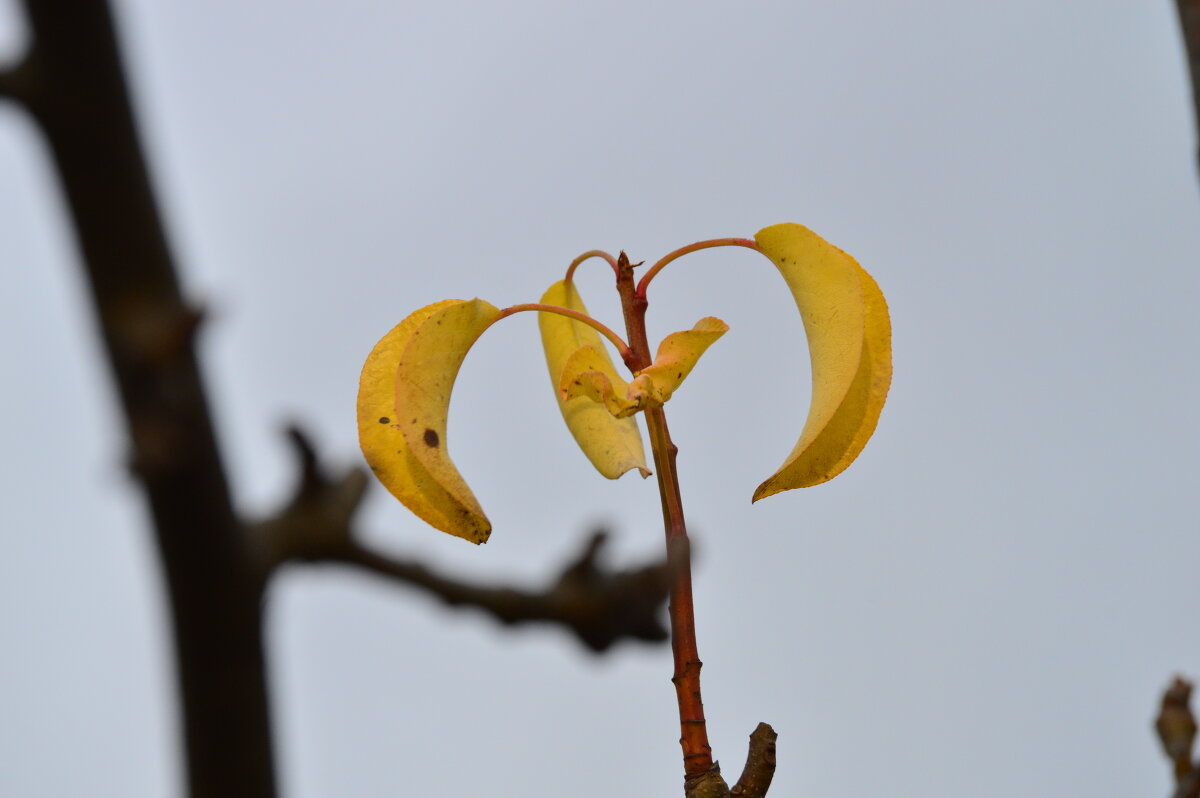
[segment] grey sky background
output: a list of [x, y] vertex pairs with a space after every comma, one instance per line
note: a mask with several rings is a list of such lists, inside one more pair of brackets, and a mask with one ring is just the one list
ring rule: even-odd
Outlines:
[[[808, 358], [798, 313], [770, 262], [742, 249], [700, 253], [671, 265], [652, 291], [652, 339], [714, 314], [731, 324], [669, 406], [687, 512], [699, 547], [695, 599], [711, 737], [727, 772], [740, 770], [746, 735], [763, 719], [780, 731], [778, 795], [1166, 795], [1169, 774], [1148, 726], [1160, 691], [1173, 672], [1200, 673], [1196, 575], [1200, 381], [1196, 375], [1200, 202], [1181, 49], [1172, 4], [1108, 0], [990, 3], [350, 3], [118, 2], [146, 142], [189, 292], [213, 309], [201, 349], [241, 507], [266, 513], [292, 476], [280, 424], [300, 419], [335, 460], [358, 462], [353, 409], [359, 366], [376, 340], [414, 308], [444, 298], [482, 297], [500, 306], [536, 299], [577, 253], [597, 246], [651, 260], [684, 243], [796, 220], [854, 254], [877, 279], [892, 306], [896, 378], [877, 433], [857, 463], [833, 483], [749, 504], [752, 490], [790, 451], [807, 412]], [[42, 142], [18, 111], [0, 106], [0, 337], [3, 508], [0, 512], [0, 796], [179, 795], [172, 679], [159, 581], [139, 497], [121, 468], [125, 445]], [[272, 591], [269, 639], [283, 788], [289, 797], [501, 794], [587, 797], [679, 794], [680, 763], [669, 650], [628, 645], [597, 661], [556, 630], [506, 631], [358, 574], [331, 568], [291, 571]], [[449, 449], [496, 526], [491, 543], [479, 548], [432, 530], [378, 489], [364, 514], [373, 544], [422, 556], [453, 572], [531, 583], [547, 577], [597, 522], [614, 530], [618, 562], [658, 555], [661, 517], [653, 481], [602, 479], [575, 448], [555, 408], [531, 314], [492, 328], [467, 359], [451, 407]], [[618, 321], [605, 267], [589, 263], [580, 285], [595, 315]], [[22, 29], [11, 1], [0, 4], [0, 53], [19, 51]]]

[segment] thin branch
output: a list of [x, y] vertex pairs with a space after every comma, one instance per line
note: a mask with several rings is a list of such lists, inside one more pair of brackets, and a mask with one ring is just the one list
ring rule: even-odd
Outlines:
[[299, 465], [296, 491], [289, 504], [274, 517], [257, 526], [275, 566], [291, 561], [344, 563], [423, 591], [449, 606], [478, 608], [505, 625], [538, 622], [557, 624], [571, 630], [589, 650], [600, 653], [624, 638], [655, 642], [665, 640], [667, 634], [658, 616], [667, 593], [667, 568], [660, 563], [627, 570], [607, 570], [601, 562], [607, 536], [602, 532], [591, 534], [579, 555], [568, 562], [550, 586], [540, 591], [472, 584], [447, 577], [414, 560], [379, 553], [359, 544], [353, 520], [368, 482], [363, 469], [353, 468], [337, 477], [324, 473], [310, 439], [294, 425], [287, 431]]
[[506, 626], [539, 621], [560, 625], [572, 631], [589, 650], [600, 653], [624, 638], [658, 643], [668, 637], [657, 615], [666, 596], [666, 568], [660, 565], [651, 565], [626, 571], [606, 571], [597, 562], [607, 540], [605, 532], [595, 532], [586, 541], [581, 555], [567, 563], [552, 586], [542, 591], [527, 591], [510, 588], [477, 586], [447, 578], [414, 561], [388, 557], [355, 545], [346, 550], [341, 561], [361, 567], [375, 574], [424, 590], [450, 606], [479, 608]]
[[[1193, 104], [1196, 126], [1196, 136], [1200, 141], [1200, 0], [1176, 0], [1177, 7], [1188, 65], [1192, 89]], [[1198, 166], [1200, 166], [1200, 143], [1197, 147]]]

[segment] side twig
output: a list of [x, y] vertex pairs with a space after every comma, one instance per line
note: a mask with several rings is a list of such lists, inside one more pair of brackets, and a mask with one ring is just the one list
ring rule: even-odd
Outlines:
[[418, 561], [375, 552], [358, 541], [353, 518], [368, 481], [363, 470], [354, 467], [338, 477], [326, 474], [308, 437], [295, 426], [287, 430], [299, 465], [297, 489], [290, 503], [274, 517], [257, 526], [275, 565], [290, 561], [343, 563], [424, 592], [448, 606], [478, 608], [505, 625], [539, 622], [559, 624], [572, 631], [589, 650], [600, 653], [622, 639], [658, 642], [668, 638], [658, 614], [668, 592], [668, 572], [665, 564], [652, 564], [628, 570], [607, 570], [601, 563], [607, 536], [603, 531], [591, 534], [579, 555], [568, 562], [550, 586], [538, 591], [470, 584], [440, 574]]

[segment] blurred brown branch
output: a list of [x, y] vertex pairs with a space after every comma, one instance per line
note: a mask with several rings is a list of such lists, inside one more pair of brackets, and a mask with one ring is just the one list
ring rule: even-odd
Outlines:
[[1197, 729], [1197, 724], [1190, 706], [1193, 685], [1178, 676], [1164, 692], [1159, 712], [1155, 721], [1155, 729], [1167, 758], [1172, 761], [1176, 788], [1172, 798], [1200, 798], [1200, 763], [1193, 763], [1192, 755]]
[[569, 565], [549, 591], [533, 592], [465, 585], [437, 575], [416, 563], [386, 558], [360, 546], [350, 533], [350, 522], [365, 487], [365, 476], [353, 471], [332, 482], [324, 478], [308, 441], [293, 432], [302, 465], [301, 483], [291, 503], [273, 520], [249, 525], [235, 512], [194, 347], [203, 314], [184, 298], [140, 144], [110, 8], [106, 0], [24, 0], [33, 42], [22, 61], [0, 74], [0, 97], [17, 102], [31, 114], [48, 143], [68, 208], [109, 366], [118, 391], [131, 446], [130, 463], [147, 499], [169, 599], [181, 701], [189, 794], [195, 798], [274, 798], [276, 789], [263, 645], [263, 601], [265, 586], [277, 566], [290, 560], [332, 560], [352, 564], [433, 593], [448, 603], [481, 607], [506, 623], [535, 620], [568, 626], [591, 650], [600, 651], [623, 637], [660, 641], [666, 635], [654, 616], [665, 595], [661, 565], [611, 573], [596, 565], [603, 538], [593, 536], [583, 556]]
[[368, 482], [364, 469], [352, 468], [337, 476], [329, 474], [322, 466], [309, 437], [294, 425], [287, 431], [298, 461], [298, 480], [292, 501], [275, 516], [257, 526], [276, 565], [291, 561], [345, 563], [430, 594], [448, 606], [478, 608], [505, 625], [539, 622], [560, 624], [573, 632], [588, 649], [600, 653], [625, 638], [656, 642], [667, 640], [667, 632], [658, 615], [667, 594], [667, 570], [664, 563], [652, 564], [625, 571], [603, 569], [601, 558], [608, 536], [601, 530], [590, 535], [579, 555], [568, 562], [548, 588], [538, 591], [470, 584], [441, 575], [419, 562], [378, 553], [363, 545], [354, 531], [354, 515]]
[[1200, 0], [1176, 0], [1182, 35], [1190, 75], [1196, 126], [1196, 135], [1198, 140], [1197, 151], [1198, 166], [1200, 166]]

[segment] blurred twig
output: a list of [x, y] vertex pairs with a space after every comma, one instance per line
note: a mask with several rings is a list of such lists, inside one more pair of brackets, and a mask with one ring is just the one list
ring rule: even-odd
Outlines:
[[1200, 0], [1176, 0], [1185, 52], [1189, 69], [1196, 126], [1197, 146], [1197, 165], [1200, 166]]
[[567, 563], [550, 587], [536, 591], [472, 584], [441, 575], [420, 562], [376, 552], [359, 542], [353, 519], [367, 482], [364, 470], [354, 467], [337, 476], [326, 473], [308, 436], [294, 426], [287, 431], [298, 462], [297, 486], [291, 501], [276, 516], [258, 525], [276, 564], [294, 561], [343, 563], [361, 568], [386, 579], [397, 581], [431, 595], [450, 606], [478, 608], [506, 625], [534, 622], [557, 623], [571, 630], [588, 649], [599, 653], [623, 638], [662, 642], [668, 635], [658, 616], [667, 594], [667, 570], [665, 564], [652, 564], [629, 570], [607, 570], [600, 561], [607, 537], [604, 532], [593, 532], [579, 555]]
[[1193, 763], [1192, 754], [1197, 731], [1197, 723], [1190, 706], [1193, 685], [1178, 676], [1164, 692], [1159, 713], [1155, 721], [1155, 728], [1166, 757], [1172, 761], [1176, 788], [1172, 798], [1200, 798], [1200, 763]]

